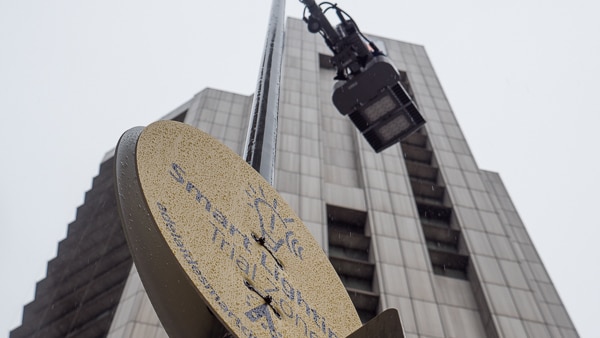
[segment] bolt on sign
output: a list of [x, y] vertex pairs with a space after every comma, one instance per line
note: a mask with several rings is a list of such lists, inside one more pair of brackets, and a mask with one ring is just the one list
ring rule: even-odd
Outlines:
[[116, 177], [119, 208], [126, 237], [142, 282], [163, 325], [170, 337], [211, 337], [217, 320], [232, 334], [239, 337], [346, 337], [362, 325], [344, 287], [323, 251], [302, 222], [283, 199], [259, 174], [234, 152], [210, 136], [193, 127], [173, 121], [160, 121], [145, 127], [133, 128], [122, 135], [116, 150]]

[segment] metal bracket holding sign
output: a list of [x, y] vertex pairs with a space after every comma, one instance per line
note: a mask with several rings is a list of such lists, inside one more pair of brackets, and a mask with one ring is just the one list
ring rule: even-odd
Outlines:
[[404, 332], [397, 309], [391, 308], [385, 310], [379, 314], [357, 330], [348, 336], [347, 338], [405, 338]]

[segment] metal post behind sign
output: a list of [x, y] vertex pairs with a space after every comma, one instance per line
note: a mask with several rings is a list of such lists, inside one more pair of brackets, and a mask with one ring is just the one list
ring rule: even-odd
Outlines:
[[285, 0], [273, 0], [271, 10], [264, 50], [251, 112], [243, 158], [273, 186], [276, 150], [277, 132], [277, 120], [279, 104], [281, 73], [281, 68], [283, 57], [284, 35]]

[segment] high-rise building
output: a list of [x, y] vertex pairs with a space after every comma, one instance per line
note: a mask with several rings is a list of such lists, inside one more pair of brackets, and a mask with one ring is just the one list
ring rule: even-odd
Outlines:
[[[372, 36], [394, 62], [402, 76], [403, 85], [414, 99], [427, 121], [425, 127], [398, 145], [376, 154], [348, 120], [335, 110], [331, 102], [334, 71], [327, 62], [328, 51], [319, 36], [308, 33], [302, 20], [288, 19], [279, 118], [279, 132], [275, 187], [294, 209], [326, 252], [347, 289], [363, 322], [389, 307], [398, 308], [407, 337], [579, 337], [516, 211], [498, 174], [478, 168], [423, 46]], [[68, 231], [67, 238], [59, 243], [58, 256], [48, 263], [47, 277], [38, 283], [34, 301], [24, 307], [22, 325], [11, 332], [11, 337], [166, 337], [133, 265], [119, 222], [113, 185], [113, 154], [108, 153], [100, 166], [100, 171]], [[212, 89], [205, 89], [165, 117], [192, 125], [214, 136], [238, 153], [242, 153], [252, 98]]]

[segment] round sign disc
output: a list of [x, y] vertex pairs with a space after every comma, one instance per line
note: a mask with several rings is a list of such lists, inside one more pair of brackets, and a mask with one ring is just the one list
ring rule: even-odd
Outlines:
[[184, 336], [209, 337], [213, 320], [218, 319], [230, 332], [239, 337], [345, 337], [362, 325], [345, 289], [322, 249], [290, 207], [272, 187], [246, 162], [224, 145], [200, 130], [178, 122], [161, 121], [144, 128], [136, 128], [124, 133], [117, 148], [116, 172], [121, 218], [136, 266], [152, 303], [167, 333], [173, 337]]

